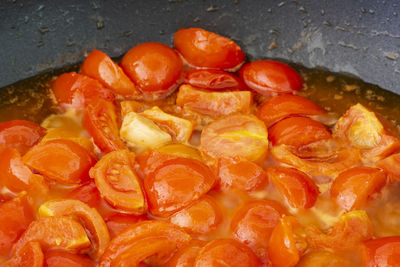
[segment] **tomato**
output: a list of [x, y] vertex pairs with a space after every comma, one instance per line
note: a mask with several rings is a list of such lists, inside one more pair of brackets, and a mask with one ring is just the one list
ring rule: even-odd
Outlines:
[[96, 209], [90, 207], [86, 204], [78, 200], [64, 199], [58, 200], [52, 200], [48, 201], [41, 205], [38, 212], [41, 217], [56, 216], [56, 217], [63, 216], [73, 216], [77, 217], [82, 224], [87, 230], [90, 234], [91, 243], [93, 247], [89, 253], [93, 258], [98, 258], [101, 256], [109, 242], [110, 239], [108, 230], [106, 225], [103, 219]]
[[30, 150], [24, 155], [23, 160], [24, 163], [49, 179], [68, 184], [78, 184], [88, 179], [88, 173], [90, 168], [94, 165], [95, 161], [91, 154], [87, 150], [71, 140], [59, 139], [55, 139], [37, 145]]
[[1, 266], [4, 267], [18, 267], [22, 266], [37, 267], [42, 267], [43, 265], [44, 257], [39, 243], [37, 242], [29, 242], [19, 251], [15, 254], [8, 260], [7, 261], [2, 263]]
[[126, 73], [144, 94], [152, 98], [163, 97], [173, 92], [176, 88], [181, 79], [183, 68], [183, 64], [177, 53], [171, 48], [163, 44], [154, 42], [146, 42], [138, 45], [130, 49], [124, 56], [120, 64]]
[[125, 96], [135, 96], [139, 93], [134, 84], [119, 66], [108, 56], [104, 53], [98, 50], [93, 50], [86, 58], [81, 67], [82, 74], [86, 75], [95, 79], [102, 83], [105, 86], [111, 89], [114, 93], [119, 94]]
[[193, 267], [195, 262], [196, 257], [199, 253], [202, 247], [208, 243], [206, 241], [198, 240], [193, 239], [183, 248], [175, 253], [171, 259], [163, 266], [166, 267]]
[[178, 158], [185, 157], [181, 155], [175, 155], [172, 153], [166, 152], [168, 153], [161, 152], [156, 149], [152, 149], [154, 150], [147, 150], [139, 154], [136, 158], [137, 163], [139, 164], [139, 169], [138, 167], [139, 172], [143, 178], [148, 176], [152, 173], [158, 168], [163, 165], [164, 162], [169, 160]]
[[251, 161], [261, 161], [266, 156], [268, 148], [268, 133], [264, 124], [264, 123], [252, 115], [232, 115], [220, 119], [210, 124], [204, 128], [201, 134], [201, 151], [203, 155], [211, 159], [215, 158], [239, 156]]
[[355, 167], [344, 171], [335, 179], [331, 186], [330, 192], [331, 196], [339, 206], [347, 211], [363, 207], [371, 196], [380, 191], [382, 187], [386, 184], [386, 175], [382, 170], [370, 167], [361, 166], [363, 167]]
[[7, 256], [11, 250], [12, 246], [19, 238], [23, 232], [27, 229], [29, 225], [34, 219], [33, 209], [27, 195], [22, 195], [6, 202], [0, 206], [0, 256]]
[[198, 149], [195, 148], [191, 146], [182, 144], [169, 144], [171, 145], [166, 145], [157, 149], [157, 151], [178, 157], [189, 158], [201, 161], [202, 159], [201, 155]]
[[98, 205], [99, 207], [101, 201], [101, 197], [96, 185], [93, 181], [88, 181], [72, 191], [68, 194], [67, 194], [66, 198], [75, 199], [79, 200], [87, 204], [91, 207], [94, 208], [98, 208]]
[[319, 250], [315, 251], [309, 252], [302, 257], [300, 261], [296, 266], [299, 267], [327, 267], [325, 266], [334, 267], [349, 267], [354, 266], [352, 262], [348, 259], [346, 259], [346, 258], [331, 252], [323, 250]]
[[138, 222], [143, 221], [148, 219], [147, 216], [143, 215], [123, 214], [115, 214], [107, 218], [106, 223], [111, 237], [114, 237], [118, 235], [130, 226]]
[[323, 109], [316, 104], [306, 98], [300, 96], [289, 94], [283, 94], [274, 97], [264, 102], [258, 109], [257, 113], [257, 117], [263, 121], [266, 125], [268, 127], [278, 121], [293, 115], [305, 115], [309, 116], [314, 115], [322, 115], [326, 113]]
[[19, 153], [24, 154], [32, 147], [38, 143], [43, 137], [46, 133], [46, 129], [37, 124], [33, 122], [22, 120], [13, 120], [1, 123], [0, 124], [0, 143], [17, 149]]
[[296, 169], [287, 167], [278, 166], [267, 169], [268, 176], [272, 181], [275, 186], [279, 191], [281, 195], [288, 203], [292, 208], [300, 208], [304, 209], [311, 208], [315, 203], [318, 197], [319, 191], [317, 186], [312, 178], [303, 172]]
[[379, 266], [392, 267], [399, 266], [400, 260], [400, 236], [391, 236], [365, 241], [363, 244], [363, 259], [365, 267], [372, 267]]
[[277, 202], [270, 200], [253, 200], [247, 202], [237, 211], [232, 219], [230, 227], [234, 238], [250, 247], [259, 258], [264, 262], [268, 262], [267, 249], [269, 239], [274, 228], [280, 220], [281, 216], [288, 213], [285, 208]]
[[66, 107], [79, 108], [83, 108], [89, 103], [93, 100], [97, 98], [103, 98], [112, 101], [115, 99], [114, 94], [108, 89], [103, 86], [100, 82], [85, 75], [82, 75], [75, 72], [71, 72], [69, 73], [65, 73], [57, 77], [53, 82], [51, 88], [58, 103]]
[[158, 266], [163, 264], [178, 250], [184, 247], [191, 239], [191, 237], [178, 227], [164, 221], [159, 221], [152, 220], [148, 221], [144, 221], [133, 225], [117, 236], [112, 240], [101, 258], [99, 266], [101, 267], [120, 266], [137, 266], [141, 262], [152, 256], [157, 258], [151, 259], [159, 264]]
[[138, 177], [134, 169], [135, 158], [135, 154], [126, 150], [118, 150], [106, 154], [90, 171], [90, 177], [94, 178], [97, 187], [102, 197], [113, 206], [124, 211], [138, 215], [143, 214], [147, 211], [147, 207], [144, 194], [143, 194], [141, 182]]
[[202, 67], [216, 69], [220, 69], [232, 71], [236, 70], [245, 61], [246, 57], [240, 47], [233, 41], [229, 39], [212, 32], [210, 32], [200, 28], [189, 28], [185, 29], [181, 29], [176, 32], [174, 36], [174, 47], [190, 65], [197, 67]]
[[268, 184], [268, 177], [265, 171], [259, 166], [253, 162], [236, 157], [234, 158], [222, 158], [218, 159], [217, 189], [223, 191], [228, 191], [236, 189], [249, 192], [265, 189]]
[[303, 230], [301, 226], [295, 217], [289, 216], [283, 216], [273, 230], [269, 241], [268, 250], [268, 255], [270, 260], [274, 267], [288, 267], [295, 266], [299, 261], [302, 254], [307, 247], [307, 244], [303, 236]]
[[263, 95], [270, 95], [274, 93], [290, 93], [302, 90], [302, 78], [293, 68], [281, 62], [270, 60], [261, 60], [255, 61], [246, 64], [240, 69], [239, 74], [240, 77], [248, 87]]
[[[43, 177], [43, 176], [35, 174], [22, 162], [22, 158], [17, 150], [13, 148], [0, 145], [0, 186], [9, 190], [14, 193], [18, 193], [22, 191], [26, 191], [32, 196], [42, 196], [48, 193], [49, 189]], [[7, 198], [9, 196], [2, 195]]]
[[309, 118], [305, 117], [291, 117], [282, 120], [271, 126], [268, 130], [269, 135], [269, 139], [273, 145], [278, 145], [285, 144], [291, 146], [298, 147], [312, 143], [317, 141], [331, 138], [330, 132], [321, 124]]
[[400, 179], [400, 153], [397, 153], [392, 155], [377, 162], [376, 165], [379, 168], [383, 169], [387, 175], [390, 182], [399, 181]]
[[209, 233], [216, 229], [218, 225], [222, 222], [222, 212], [220, 208], [216, 202], [212, 197], [206, 195], [183, 209], [175, 213], [169, 218], [170, 222], [176, 225], [181, 227], [189, 233], [196, 235], [204, 235]]
[[88, 132], [93, 138], [95, 143], [102, 151], [107, 153], [111, 151], [125, 148], [125, 145], [119, 136], [119, 128], [117, 122], [117, 116], [114, 104], [112, 102], [101, 99], [97, 99], [96, 101], [90, 103], [87, 107], [85, 113], [83, 122], [85, 128]]
[[324, 248], [338, 250], [342, 250], [355, 249], [360, 243], [373, 237], [373, 226], [367, 214], [364, 210], [354, 210], [356, 211], [351, 211], [340, 216], [338, 221], [325, 233], [314, 225], [309, 225], [305, 228], [307, 241], [311, 249], [312, 248]]
[[93, 155], [95, 155], [94, 148], [94, 144], [91, 138], [85, 137], [80, 136], [80, 133], [75, 132], [71, 130], [67, 130], [62, 127], [58, 127], [60, 128], [52, 128], [48, 129], [47, 133], [43, 138], [40, 143], [45, 143], [45, 142], [56, 139], [67, 139], [73, 141], [84, 148], [88, 151]]
[[17, 254], [28, 242], [35, 241], [40, 242], [41, 248], [45, 251], [49, 249], [67, 250], [71, 252], [78, 252], [89, 248], [91, 244], [89, 239], [83, 226], [71, 217], [66, 217], [49, 217], [41, 218], [32, 222], [16, 243], [13, 249]]
[[240, 242], [233, 239], [216, 239], [211, 241], [202, 248], [196, 258], [194, 266], [197, 267], [215, 267], [220, 266], [243, 267], [253, 267], [262, 266], [260, 261], [250, 248]]
[[189, 85], [180, 86], [176, 101], [176, 104], [181, 107], [190, 111], [216, 118], [227, 115], [239, 113], [249, 113], [252, 102], [252, 96], [250, 91], [240, 91], [218, 92], [210, 92], [199, 90]]
[[91, 260], [85, 256], [77, 254], [75, 254], [63, 251], [59, 251], [53, 250], [54, 251], [49, 251], [44, 254], [44, 267], [73, 267], [71, 266], [80, 267], [95, 267], [95, 263]]
[[196, 200], [209, 191], [214, 184], [215, 178], [209, 167], [201, 162], [196, 160], [185, 158], [175, 158], [164, 162], [144, 179], [144, 186], [148, 199], [150, 213], [155, 216], [166, 217], [179, 210]]
[[346, 147], [343, 147], [334, 152], [332, 156], [323, 160], [309, 160], [303, 159], [299, 157], [293, 152], [291, 148], [285, 145], [280, 145], [272, 148], [270, 151], [275, 160], [292, 166], [302, 171], [314, 176], [323, 175], [329, 177], [334, 178], [341, 172], [346, 169], [359, 165], [361, 160], [359, 151], [360, 150]]
[[189, 71], [185, 74], [185, 78], [184, 82], [192, 86], [205, 89], [218, 91], [221, 90], [245, 90], [246, 88], [242, 81], [238, 77], [233, 74], [219, 70], [211, 69], [194, 69]]

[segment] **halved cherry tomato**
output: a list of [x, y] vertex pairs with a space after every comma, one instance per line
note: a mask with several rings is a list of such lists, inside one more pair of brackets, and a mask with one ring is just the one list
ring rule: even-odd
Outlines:
[[298, 147], [312, 143], [318, 141], [331, 138], [331, 133], [326, 129], [324, 125], [309, 118], [305, 117], [292, 117], [281, 120], [272, 126], [268, 129], [269, 139], [273, 145], [278, 145], [285, 144], [291, 146]]
[[143, 192], [141, 183], [134, 169], [135, 158], [135, 154], [126, 150], [118, 150], [106, 154], [90, 171], [90, 177], [94, 178], [97, 187], [102, 197], [113, 206], [124, 211], [138, 215], [143, 214], [147, 211], [147, 206]]
[[102, 151], [107, 153], [111, 151], [125, 148], [125, 145], [119, 136], [119, 128], [117, 122], [117, 117], [115, 107], [113, 103], [109, 101], [102, 99], [98, 99], [92, 102], [87, 106], [83, 122], [85, 128], [88, 132], [93, 138], [95, 143]]
[[338, 250], [342, 250], [355, 249], [362, 242], [371, 239], [373, 236], [373, 226], [367, 214], [364, 210], [356, 210], [344, 214], [339, 217], [339, 221], [334, 224], [332, 228], [328, 230], [328, 233], [324, 233], [314, 225], [308, 225], [305, 229], [307, 242], [311, 248], [318, 248]]
[[147, 194], [149, 205], [149, 210], [152, 215], [166, 217], [179, 210], [196, 200], [209, 191], [214, 184], [215, 180], [215, 177], [209, 167], [200, 161], [186, 158], [177, 158], [165, 161], [156, 169], [144, 178], [144, 187]]
[[100, 82], [85, 75], [82, 75], [75, 72], [65, 73], [57, 77], [53, 82], [51, 88], [58, 103], [64, 105], [62, 106], [77, 108], [82, 108], [93, 100], [97, 98], [103, 98], [112, 101], [115, 99], [114, 94], [108, 89], [103, 86]]
[[260, 161], [266, 156], [268, 148], [268, 133], [263, 122], [253, 115], [232, 115], [220, 119], [210, 124], [204, 128], [201, 134], [201, 150], [204, 155], [211, 159], [215, 158], [239, 156], [251, 161]]
[[44, 267], [73, 267], [71, 266], [78, 267], [95, 267], [95, 263], [90, 259], [84, 255], [69, 253], [70, 252], [52, 250], [54, 251], [49, 251], [44, 254]]
[[246, 57], [240, 47], [233, 41], [227, 38], [212, 32], [210, 32], [200, 28], [188, 28], [186, 29], [181, 29], [176, 32], [174, 36], [174, 46], [188, 63], [196, 67], [202, 67], [235, 71], [244, 61]]
[[101, 200], [100, 192], [98, 190], [94, 181], [88, 181], [87, 183], [83, 184], [69, 193], [70, 194], [67, 194], [66, 198], [75, 199], [79, 200], [87, 204], [91, 207], [94, 208], [98, 208], [100, 204]]
[[31, 149], [24, 155], [23, 160], [24, 163], [49, 179], [68, 184], [78, 184], [88, 179], [89, 178], [88, 173], [90, 168], [94, 165], [95, 161], [91, 154], [87, 150], [71, 140], [61, 139], [55, 139], [37, 145]]
[[202, 247], [204, 247], [207, 243], [206, 241], [193, 239], [194, 240], [189, 241], [187, 245], [183, 248], [175, 253], [173, 257], [163, 266], [165, 267], [193, 267], [195, 262], [196, 257], [199, 253]]
[[212, 69], [194, 69], [189, 71], [185, 74], [185, 78], [184, 82], [192, 86], [205, 89], [218, 91], [221, 90], [245, 90], [246, 86], [243, 83], [238, 77], [233, 74], [224, 71]]
[[123, 214], [114, 214], [106, 219], [106, 223], [111, 237], [112, 238], [118, 235], [126, 229], [132, 225], [138, 222], [145, 221], [143, 220], [148, 220], [147, 216], [143, 215]]
[[134, 84], [124, 72], [109, 56], [102, 52], [98, 50], [93, 50], [87, 57], [83, 63], [81, 67], [81, 73], [100, 81], [104, 85], [112, 90], [117, 94], [125, 96], [135, 96], [139, 93]]
[[204, 235], [209, 233], [216, 229], [218, 225], [222, 222], [222, 213], [221, 209], [216, 202], [212, 197], [206, 195], [183, 209], [175, 213], [169, 218], [170, 222], [176, 225], [181, 227], [189, 233], [196, 235]]
[[96, 209], [90, 207], [86, 204], [78, 200], [66, 199], [61, 199], [59, 200], [52, 200], [48, 201], [41, 205], [38, 211], [41, 217], [57, 216], [55, 217], [66, 216], [73, 216], [77, 217], [82, 224], [87, 230], [91, 234], [89, 235], [92, 244], [92, 248], [89, 252], [92, 258], [96, 259], [100, 257], [104, 251], [108, 244], [110, 240], [109, 233], [106, 225], [103, 219]]
[[379, 266], [392, 267], [399, 266], [400, 260], [400, 236], [391, 236], [365, 241], [363, 244], [363, 259], [365, 267], [375, 267]]
[[144, 221], [133, 225], [117, 236], [112, 240], [101, 258], [99, 266], [101, 267], [120, 266], [137, 266], [137, 265], [151, 256], [157, 256], [151, 260], [161, 265], [168, 261], [171, 256], [178, 250], [182, 248], [191, 240], [190, 236], [178, 227], [170, 223], [162, 221], [149, 220], [151, 221]]
[[279, 191], [282, 197], [285, 198], [289, 205], [293, 208], [301, 208], [305, 209], [310, 208], [314, 205], [318, 197], [319, 191], [317, 186], [310, 176], [309, 176], [303, 172], [293, 168], [289, 168], [281, 166], [273, 167], [267, 170], [268, 176], [272, 181]]
[[[18, 193], [22, 191], [26, 191], [32, 196], [43, 196], [48, 193], [49, 189], [42, 175], [35, 174], [22, 162], [22, 158], [17, 150], [13, 148], [0, 145], [0, 187], [4, 187], [14, 193]], [[2, 194], [5, 199], [9, 197], [3, 194]]]
[[239, 75], [247, 86], [257, 92], [263, 95], [270, 95], [274, 93], [291, 93], [295, 91], [300, 91], [302, 88], [302, 78], [293, 68], [281, 62], [270, 60], [261, 60], [255, 61], [246, 64], [239, 70]]
[[257, 113], [257, 117], [263, 121], [266, 125], [268, 127], [280, 120], [293, 115], [321, 115], [326, 113], [323, 109], [316, 104], [306, 98], [300, 96], [289, 94], [283, 94], [274, 97], [264, 102], [258, 109]]
[[256, 164], [252, 162], [238, 157], [232, 158], [222, 158], [218, 159], [217, 189], [223, 191], [237, 190], [235, 189], [246, 191], [248, 192], [260, 190], [266, 188], [268, 184], [268, 178], [267, 174], [261, 167]]
[[260, 261], [250, 248], [240, 242], [233, 239], [216, 239], [211, 241], [202, 248], [196, 258], [195, 262], [194, 267], [216, 267], [220, 266], [241, 267], [258, 267], [262, 266]]
[[22, 195], [11, 200], [6, 202], [0, 206], [0, 256], [7, 256], [11, 250], [14, 243], [18, 240], [21, 235], [28, 227], [30, 223], [34, 220], [34, 216], [33, 211], [31, 204], [28, 199], [27, 195]]
[[157, 147], [157, 151], [178, 157], [189, 158], [197, 160], [202, 161], [202, 158], [200, 152], [197, 148], [190, 146], [182, 144], [171, 144], [158, 148]]
[[173, 92], [176, 88], [181, 78], [183, 69], [183, 64], [177, 53], [171, 48], [163, 44], [154, 42], [149, 42], [140, 44], [130, 49], [124, 56], [120, 64], [126, 73], [145, 95], [156, 97], [163, 97]]
[[38, 143], [43, 137], [46, 133], [46, 129], [45, 129], [36, 123], [24, 120], [12, 120], [6, 122], [0, 123], [0, 143], [14, 148], [18, 150], [22, 155], [26, 153], [29, 149]]
[[264, 263], [268, 261], [267, 251], [269, 239], [274, 228], [279, 222], [282, 215], [287, 213], [285, 208], [277, 202], [270, 200], [254, 200], [246, 203], [237, 211], [232, 220], [230, 228], [233, 234], [234, 238], [250, 247], [254, 252]]
[[297, 267], [323, 267], [327, 266], [332, 267], [350, 267], [355, 265], [351, 260], [343, 256], [339, 255], [335, 253], [324, 250], [316, 250], [318, 251], [313, 251], [309, 252], [303, 256], [302, 257], [300, 261], [296, 266]]
[[2, 263], [1, 266], [4, 267], [18, 267], [22, 266], [37, 267], [43, 267], [44, 260], [44, 256], [40, 246], [39, 242], [29, 242], [16, 253], [8, 260], [7, 261]]
[[45, 217], [33, 221], [22, 235], [13, 248], [13, 251], [18, 253], [28, 242], [35, 241], [39, 242], [44, 251], [51, 249], [66, 250], [75, 253], [90, 248], [91, 243], [83, 226], [71, 217]]
[[218, 92], [203, 91], [195, 88], [190, 85], [184, 85], [180, 86], [176, 101], [177, 105], [189, 110], [200, 114], [209, 116], [213, 118], [217, 118], [225, 115], [229, 115], [238, 113], [242, 113], [244, 114], [249, 113], [252, 102], [252, 96], [250, 91], [240, 91]]
[[363, 166], [361, 167], [355, 167], [344, 171], [335, 179], [331, 186], [330, 192], [331, 196], [336, 202], [341, 207], [347, 211], [360, 208], [364, 206], [368, 200], [375, 193], [380, 192], [381, 188], [386, 184], [386, 175], [381, 169]]
[[269, 261], [270, 260], [274, 267], [290, 267], [295, 266], [299, 262], [300, 258], [307, 247], [307, 244], [304, 238], [302, 226], [299, 223], [295, 217], [289, 216], [283, 216], [275, 227], [272, 233], [269, 241], [268, 250]]

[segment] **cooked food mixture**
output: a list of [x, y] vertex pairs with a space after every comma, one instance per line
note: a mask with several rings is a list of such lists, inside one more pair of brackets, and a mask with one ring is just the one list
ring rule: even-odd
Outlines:
[[[263, 59], [247, 62], [245, 53], [234, 41], [203, 29], [189, 28], [174, 33], [173, 48], [160, 43], [150, 42], [137, 45], [127, 52], [118, 63], [99, 50], [91, 51], [82, 64], [62, 73], [49, 74], [25, 84], [2, 89], [1, 100], [10, 94], [0, 113], [0, 172], [0, 266], [160, 266], [201, 267], [224, 266], [252, 267], [257, 266], [281, 267], [302, 266], [400, 266], [400, 144], [395, 111], [388, 113], [392, 106], [384, 96], [357, 83], [344, 82], [338, 75], [288, 65], [274, 60]], [[28, 89], [41, 87], [47, 95]], [[22, 88], [24, 92], [13, 98], [13, 94]]]

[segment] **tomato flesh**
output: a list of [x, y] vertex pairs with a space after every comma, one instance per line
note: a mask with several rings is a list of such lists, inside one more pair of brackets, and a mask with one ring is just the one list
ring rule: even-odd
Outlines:
[[95, 263], [89, 258], [79, 254], [75, 254], [67, 252], [52, 250], [54, 251], [49, 251], [44, 254], [44, 266], [47, 267], [69, 267], [73, 266], [80, 267], [94, 267]]
[[230, 73], [218, 70], [212, 69], [195, 69], [189, 71], [185, 74], [185, 78], [184, 82], [192, 86], [205, 89], [218, 91], [221, 90], [242, 90], [246, 88], [242, 81], [236, 76]]
[[364, 266], [367, 267], [383, 266], [390, 267], [398, 266], [400, 259], [400, 236], [389, 236], [391, 237], [386, 237], [365, 241], [363, 245], [363, 254]]

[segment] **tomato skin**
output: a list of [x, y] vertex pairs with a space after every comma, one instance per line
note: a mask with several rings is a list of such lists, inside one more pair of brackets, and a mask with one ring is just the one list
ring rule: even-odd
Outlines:
[[75, 189], [69, 193], [66, 197], [66, 198], [79, 200], [87, 204], [91, 207], [94, 208], [98, 208], [100, 204], [101, 200], [101, 197], [99, 192], [94, 181], [88, 181]]
[[195, 235], [204, 235], [208, 234], [217, 228], [217, 227], [222, 221], [222, 213], [221, 209], [216, 202], [212, 197], [206, 195], [183, 209], [175, 213], [169, 218], [170, 222], [176, 225], [181, 227], [189, 233]]
[[267, 174], [261, 167], [254, 163], [250, 161], [236, 157], [237, 158], [222, 158], [218, 159], [218, 171], [216, 189], [224, 192], [236, 189], [249, 192], [260, 190], [266, 188], [268, 184], [268, 178]]
[[294, 168], [282, 167], [281, 165], [276, 167], [272, 167], [267, 170], [268, 176], [280, 192], [281, 196], [286, 199], [289, 204], [292, 208], [298, 208], [307, 209], [313, 207], [318, 197], [319, 191], [317, 186], [310, 176]]
[[51, 88], [58, 103], [65, 107], [79, 108], [83, 108], [89, 103], [93, 100], [97, 98], [103, 98], [108, 100], [113, 101], [115, 97], [113, 93], [108, 89], [103, 86], [100, 82], [85, 75], [79, 74], [75, 72], [71, 72], [69, 73], [65, 73], [57, 77], [53, 82]]
[[209, 31], [199, 28], [189, 28], [185, 29], [181, 29], [176, 32], [174, 36], [174, 48], [179, 51], [185, 60], [191, 65], [198, 67], [202, 67], [216, 69], [233, 70], [240, 66], [244, 61], [246, 57], [242, 50], [234, 41]]
[[177, 53], [171, 48], [163, 44], [154, 42], [146, 42], [138, 45], [130, 49], [124, 56], [120, 64], [126, 73], [144, 94], [163, 97], [173, 92], [182, 75], [183, 68], [183, 64]]
[[196, 257], [200, 251], [202, 247], [208, 243], [206, 241], [193, 239], [183, 248], [175, 253], [173, 257], [166, 263], [164, 267], [193, 267], [195, 262]]
[[86, 75], [95, 79], [118, 94], [125, 96], [134, 96], [138, 94], [138, 92], [134, 84], [118, 65], [108, 56], [104, 53], [98, 50], [93, 50], [86, 58], [81, 67], [82, 74]]
[[276, 201], [268, 200], [254, 200], [246, 203], [237, 210], [231, 222], [230, 228], [234, 238], [250, 247], [259, 258], [264, 262], [268, 262], [267, 250], [270, 237], [274, 228], [279, 222], [282, 215], [287, 214], [286, 209]]
[[322, 124], [311, 119], [306, 117], [292, 117], [281, 120], [268, 129], [269, 139], [274, 146], [283, 144], [291, 146], [298, 147], [312, 143], [318, 141], [331, 138], [331, 134]]
[[145, 221], [143, 220], [148, 220], [147, 216], [143, 215], [123, 214], [114, 214], [106, 219], [106, 223], [111, 237], [112, 238], [118, 235], [126, 229], [132, 225], [138, 222]]
[[187, 72], [186, 71], [184, 83], [190, 84], [192, 86], [205, 89], [218, 91], [223, 90], [246, 90], [247, 88], [239, 78], [233, 74], [224, 71], [212, 69], [194, 69]]
[[46, 129], [37, 124], [36, 123], [24, 120], [12, 120], [6, 122], [0, 123], [0, 143], [14, 148], [18, 150], [22, 155], [26, 153], [29, 149], [38, 143], [43, 137], [46, 133]]
[[42, 267], [44, 262], [44, 256], [39, 243], [37, 242], [29, 242], [19, 251], [13, 255], [10, 259], [0, 265], [3, 267], [18, 267], [22, 266], [37, 267]]
[[116, 109], [113, 103], [109, 101], [102, 99], [97, 99], [89, 104], [86, 109], [83, 121], [84, 126], [87, 131], [93, 138], [95, 143], [102, 151], [107, 153], [116, 150], [125, 148], [125, 145], [119, 136], [119, 128], [117, 122], [117, 118]]
[[215, 177], [209, 167], [200, 161], [184, 158], [176, 158], [174, 159], [168, 160], [144, 178], [144, 187], [148, 198], [149, 210], [152, 215], [157, 216], [166, 217], [179, 210], [196, 200], [209, 191], [215, 183]]
[[95, 160], [87, 150], [73, 141], [64, 139], [54, 139], [42, 144], [38, 144], [26, 153], [23, 158], [23, 162], [30, 167], [36, 170], [41, 174], [50, 179], [59, 182], [67, 184], [78, 184], [88, 179], [88, 175], [89, 169], [94, 165]]
[[142, 185], [134, 169], [135, 158], [135, 154], [126, 150], [118, 150], [109, 153], [102, 157], [90, 171], [89, 176], [94, 179], [97, 187], [102, 197], [111, 205], [126, 212], [138, 215], [146, 213], [147, 209], [147, 203], [142, 189]]
[[373, 194], [380, 191], [382, 187], [386, 184], [386, 174], [381, 170], [376, 168], [361, 166], [363, 167], [355, 167], [344, 171], [335, 179], [331, 186], [330, 192], [331, 196], [336, 202], [341, 207], [347, 211], [363, 207], [371, 196]]
[[93, 267], [96, 265], [93, 261], [88, 258], [84, 256], [79, 254], [75, 254], [63, 251], [59, 251], [53, 250], [54, 251], [49, 251], [44, 254], [44, 267], [70, 267], [74, 266], [79, 267]]
[[374, 267], [378, 266], [393, 267], [398, 266], [400, 259], [400, 236], [389, 236], [391, 237], [386, 237], [375, 239], [368, 240], [363, 243], [363, 259], [365, 267]]
[[263, 121], [267, 127], [269, 127], [276, 122], [287, 117], [294, 115], [322, 115], [326, 113], [323, 109], [311, 101], [306, 98], [300, 96], [289, 94], [283, 94], [274, 97], [266, 101], [258, 108], [257, 113], [257, 117]]
[[240, 77], [248, 87], [263, 95], [270, 95], [273, 93], [292, 93], [296, 91], [300, 91], [302, 88], [302, 78], [293, 68], [281, 62], [270, 60], [258, 60], [260, 61], [255, 61], [245, 64], [239, 71], [239, 75]]
[[12, 246], [19, 238], [23, 232], [27, 229], [29, 225], [34, 219], [33, 209], [27, 195], [22, 195], [6, 202], [0, 206], [0, 256], [7, 256], [11, 250]]
[[215, 267], [220, 266], [243, 267], [253, 267], [262, 266], [260, 261], [250, 248], [240, 242], [233, 239], [216, 239], [211, 241], [202, 248], [196, 258], [195, 262], [194, 267]]

